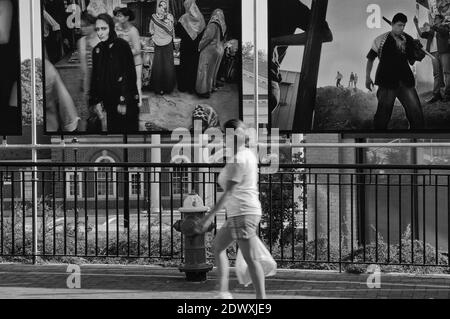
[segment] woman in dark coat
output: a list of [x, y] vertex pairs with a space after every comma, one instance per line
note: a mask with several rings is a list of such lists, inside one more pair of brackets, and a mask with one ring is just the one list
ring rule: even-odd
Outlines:
[[20, 133], [21, 119], [18, 104], [18, 91], [17, 82], [20, 72], [19, 36], [18, 13], [18, 0], [0, 0], [0, 133], [5, 134], [13, 134]]
[[181, 40], [180, 49], [180, 67], [178, 81], [178, 90], [183, 92], [186, 91], [193, 93], [195, 89], [195, 85], [197, 77], [197, 73], [199, 57], [198, 47], [202, 32], [205, 30], [206, 24], [203, 16], [196, 4], [196, 0], [185, 0], [184, 5], [186, 13], [181, 17], [176, 27], [176, 33]]
[[95, 112], [101, 120], [104, 112], [106, 112], [108, 133], [122, 134], [127, 133], [137, 133], [139, 130], [139, 95], [136, 83], [136, 72], [133, 54], [129, 45], [126, 41], [117, 37], [115, 30], [115, 25], [113, 20], [108, 14], [100, 14], [96, 20], [96, 32], [101, 42], [94, 48], [93, 55], [93, 65], [90, 96], [90, 104]]

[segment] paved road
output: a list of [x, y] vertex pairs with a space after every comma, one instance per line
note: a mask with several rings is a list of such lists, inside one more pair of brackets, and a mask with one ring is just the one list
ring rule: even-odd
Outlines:
[[[127, 299], [131, 298], [146, 299], [210, 299], [214, 297], [215, 283], [215, 272], [209, 275], [210, 280], [205, 283], [194, 284], [186, 282], [183, 275], [177, 269], [137, 266], [81, 266], [81, 289], [68, 289], [66, 282], [68, 277], [67, 266], [59, 265], [43, 265], [35, 266], [2, 264], [0, 268], [0, 298], [75, 299], [105, 299], [116, 298]], [[279, 271], [276, 276], [267, 279], [267, 292], [270, 299], [351, 298], [427, 298], [450, 299], [450, 276], [433, 277], [425, 276], [381, 275], [381, 289], [368, 289], [367, 284], [368, 275], [360, 275], [340, 274], [332, 272]], [[253, 297], [252, 287], [246, 288], [239, 285], [232, 272], [230, 289], [236, 299], [247, 299]]]

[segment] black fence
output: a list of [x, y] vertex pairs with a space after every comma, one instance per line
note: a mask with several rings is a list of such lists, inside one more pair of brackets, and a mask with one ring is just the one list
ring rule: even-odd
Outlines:
[[[374, 264], [407, 267], [436, 267], [449, 268], [450, 226], [450, 170], [444, 166], [301, 165], [281, 165], [275, 174], [267, 174], [266, 167], [261, 167], [259, 186], [263, 215], [259, 233], [281, 267], [339, 269]], [[170, 164], [64, 163], [43, 163], [33, 167], [30, 163], [0, 163], [0, 256], [4, 259], [20, 257], [54, 259], [65, 257], [78, 257], [87, 259], [122, 258], [129, 260], [146, 259], [151, 263], [183, 261], [183, 236], [171, 227], [182, 217], [179, 211], [186, 196], [192, 193], [200, 194], [207, 206], [212, 206], [224, 192], [216, 182], [221, 165]], [[215, 232], [227, 220], [224, 210], [216, 217], [216, 230], [207, 235], [208, 258], [212, 258], [211, 246]], [[231, 247], [230, 258], [234, 257], [235, 247]]]

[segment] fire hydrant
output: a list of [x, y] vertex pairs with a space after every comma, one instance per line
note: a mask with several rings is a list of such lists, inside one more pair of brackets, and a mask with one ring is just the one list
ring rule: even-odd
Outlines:
[[[194, 232], [195, 227], [205, 215], [208, 212], [209, 208], [204, 206], [203, 201], [199, 195], [195, 194], [191, 194], [184, 200], [183, 207], [179, 209], [182, 215], [182, 220], [177, 221], [173, 226], [176, 231], [181, 232], [184, 236], [184, 251], [185, 263], [179, 267], [180, 271], [186, 273], [186, 280], [192, 282], [203, 282], [207, 280], [207, 273], [211, 271], [213, 267], [211, 264], [207, 263], [205, 241], [205, 234], [198, 234]], [[211, 225], [207, 231], [212, 231], [215, 226]]]

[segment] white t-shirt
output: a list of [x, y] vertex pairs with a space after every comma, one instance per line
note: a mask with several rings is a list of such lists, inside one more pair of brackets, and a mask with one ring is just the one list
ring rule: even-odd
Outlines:
[[245, 215], [262, 215], [261, 204], [259, 200], [258, 183], [258, 164], [257, 159], [253, 152], [250, 149], [246, 148], [239, 151], [236, 155], [225, 167], [221, 172], [218, 178], [219, 185], [225, 190], [228, 181], [233, 181], [238, 183], [229, 197], [225, 205], [228, 217], [233, 217]]

